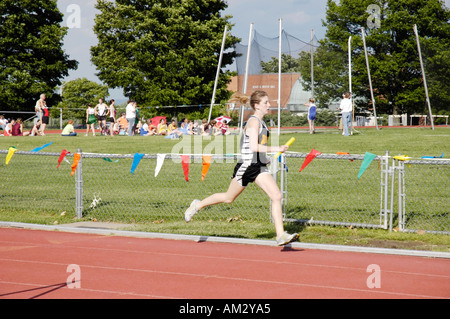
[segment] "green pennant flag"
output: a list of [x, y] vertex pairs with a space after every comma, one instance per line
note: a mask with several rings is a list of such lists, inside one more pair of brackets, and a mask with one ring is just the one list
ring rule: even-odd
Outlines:
[[118, 159], [114, 161], [112, 159], [108, 158], [101, 158], [104, 160], [108, 162], [117, 163], [119, 160]]
[[360, 169], [358, 176], [358, 180], [360, 178], [370, 164], [376, 156], [377, 155], [367, 152], [366, 152], [362, 163]]

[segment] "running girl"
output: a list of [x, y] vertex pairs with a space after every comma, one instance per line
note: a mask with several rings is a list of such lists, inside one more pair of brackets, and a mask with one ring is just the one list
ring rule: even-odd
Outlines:
[[[299, 236], [297, 233], [291, 234], [284, 231], [282, 214], [281, 193], [276, 182], [268, 170], [267, 165], [267, 152], [285, 152], [289, 147], [285, 145], [279, 146], [267, 146], [269, 131], [262, 118], [268, 113], [270, 106], [269, 99], [267, 93], [263, 91], [256, 91], [251, 95], [250, 102], [251, 107], [255, 110], [254, 113], [248, 120], [241, 139], [241, 158], [235, 167], [233, 177], [227, 191], [223, 193], [216, 193], [200, 201], [195, 198], [185, 213], [185, 221], [189, 222], [198, 211], [208, 206], [215, 205], [221, 203], [232, 203], [242, 192], [249, 183], [254, 182], [268, 195], [272, 203], [271, 212], [275, 227], [277, 237], [276, 241], [279, 246], [282, 246], [297, 240]], [[245, 104], [249, 101], [246, 96], [241, 102]]]

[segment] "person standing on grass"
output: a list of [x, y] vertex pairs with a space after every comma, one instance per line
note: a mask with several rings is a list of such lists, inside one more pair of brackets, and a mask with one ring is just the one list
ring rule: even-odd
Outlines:
[[316, 117], [316, 107], [314, 98], [310, 98], [308, 102], [303, 105], [308, 106], [308, 113], [307, 118], [308, 116], [309, 130], [310, 134], [314, 134], [315, 132], [314, 122]]
[[[270, 106], [269, 98], [266, 92], [262, 91], [255, 91], [250, 98], [250, 105], [254, 109], [254, 113], [247, 121], [241, 140], [241, 158], [235, 167], [233, 177], [227, 191], [223, 193], [216, 193], [202, 200], [194, 199], [189, 207], [185, 212], [185, 221], [189, 222], [196, 213], [205, 207], [222, 203], [231, 203], [239, 196], [249, 183], [254, 182], [268, 195], [271, 200], [272, 205], [271, 210], [273, 220], [275, 225], [277, 245], [282, 246], [297, 240], [299, 236], [297, 233], [291, 234], [284, 231], [281, 200], [282, 200], [281, 192], [276, 182], [270, 173], [267, 167], [268, 161], [266, 152], [285, 152], [289, 147], [285, 145], [279, 146], [267, 146], [269, 131], [262, 118], [268, 113]], [[249, 97], [241, 96], [241, 103], [246, 104]]]
[[44, 103], [44, 104], [42, 107], [42, 111], [43, 113], [40, 130], [40, 134], [41, 136], [45, 136], [45, 129], [46, 127], [49, 123], [49, 110], [46, 103]]
[[109, 111], [108, 107], [106, 103], [104, 103], [103, 98], [102, 100], [100, 97], [99, 102], [95, 107], [95, 111], [100, 128], [101, 134], [102, 135], [105, 133], [106, 129], [106, 121], [107, 111], [109, 114]]
[[343, 128], [344, 130], [343, 135], [345, 136], [349, 136], [349, 127], [351, 123], [352, 119], [352, 109], [351, 92], [345, 92], [344, 97], [342, 100], [338, 109], [341, 110], [342, 114]]
[[93, 135], [94, 137], [95, 135], [95, 127], [96, 119], [95, 114], [95, 110], [92, 106], [90, 102], [86, 111], [86, 119], [87, 127], [85, 136], [88, 136], [89, 131], [89, 127], [91, 127]]
[[128, 103], [126, 107], [126, 118], [128, 122], [128, 136], [133, 136], [136, 122], [136, 105], [134, 101], [128, 101]]
[[35, 108], [36, 116], [35, 125], [38, 120], [42, 122], [42, 121], [44, 114], [44, 107], [46, 107], [46, 95], [41, 93], [40, 98], [36, 103]]
[[115, 100], [113, 99], [111, 99], [109, 109], [110, 125], [109, 130], [110, 128], [110, 136], [114, 136], [114, 128], [116, 121], [115, 116], [116, 118]]

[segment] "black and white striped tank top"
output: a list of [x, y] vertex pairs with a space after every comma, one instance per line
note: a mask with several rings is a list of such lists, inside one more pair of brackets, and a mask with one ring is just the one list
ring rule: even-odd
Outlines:
[[[241, 158], [239, 161], [240, 163], [253, 164], [266, 165], [268, 162], [267, 156], [265, 152], [252, 152], [250, 148], [250, 139], [246, 132], [245, 127], [243, 134], [241, 138], [240, 146], [241, 152]], [[257, 119], [260, 123], [259, 128], [258, 140], [258, 144], [267, 145], [269, 136], [269, 130], [265, 122], [256, 117], [257, 116], [252, 115], [249, 119], [253, 117]]]

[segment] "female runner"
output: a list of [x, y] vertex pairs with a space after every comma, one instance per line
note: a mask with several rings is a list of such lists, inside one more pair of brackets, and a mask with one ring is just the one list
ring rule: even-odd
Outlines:
[[[289, 147], [285, 145], [279, 146], [267, 146], [269, 131], [262, 118], [269, 112], [270, 104], [267, 93], [263, 91], [255, 91], [250, 98], [250, 105], [254, 109], [254, 113], [248, 120], [241, 139], [241, 158], [235, 167], [233, 177], [227, 191], [223, 193], [216, 193], [200, 201], [195, 198], [185, 213], [185, 221], [189, 222], [198, 211], [208, 206], [215, 205], [221, 203], [232, 203], [242, 192], [249, 183], [254, 182], [268, 195], [272, 203], [271, 212], [275, 227], [277, 238], [277, 245], [282, 246], [297, 240], [299, 236], [297, 233], [291, 234], [284, 231], [281, 200], [282, 200], [281, 192], [276, 182], [268, 170], [266, 152], [285, 152]], [[240, 100], [245, 104], [248, 100], [248, 98]]]

